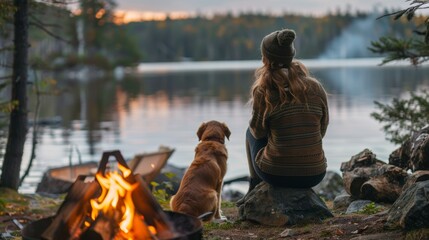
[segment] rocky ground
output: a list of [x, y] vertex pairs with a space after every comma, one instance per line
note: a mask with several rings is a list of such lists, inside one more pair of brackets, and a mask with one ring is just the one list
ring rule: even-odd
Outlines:
[[[386, 229], [384, 225], [386, 218], [385, 209], [369, 208], [359, 213], [350, 214], [334, 213], [334, 217], [317, 224], [309, 224], [293, 226], [275, 227], [264, 226], [246, 221], [240, 221], [238, 218], [238, 209], [233, 202], [224, 202], [221, 207], [229, 221], [221, 223], [205, 223], [203, 227], [204, 239], [289, 239], [294, 240], [303, 239], [352, 239], [356, 240], [369, 239], [375, 239], [379, 240], [386, 239], [392, 240], [397, 239], [405, 239], [409, 240], [420, 239], [429, 239], [429, 230], [426, 229], [409, 232], [405, 232], [399, 229]], [[56, 210], [63, 200], [63, 196], [54, 198], [37, 195], [20, 195], [12, 191], [5, 189], [0, 189], [0, 239], [12, 239], [16, 240], [21, 239], [19, 224], [25, 226], [28, 222], [46, 217], [55, 214]], [[328, 201], [328, 207], [331, 208], [331, 203]]]
[[334, 217], [315, 224], [309, 224], [293, 226], [275, 227], [269, 227], [245, 221], [238, 220], [238, 210], [233, 203], [223, 203], [224, 214], [228, 217], [229, 221], [224, 223], [209, 223], [204, 225], [204, 239], [285, 239], [296, 240], [300, 239], [304, 240], [341, 239], [352, 239], [356, 240], [371, 239], [375, 239], [379, 240], [386, 239], [392, 240], [397, 239], [429, 239], [429, 231], [422, 230], [406, 233], [398, 229], [386, 229], [384, 225], [386, 218], [386, 211], [382, 210], [374, 214], [369, 210], [366, 212], [351, 214], [334, 213]]

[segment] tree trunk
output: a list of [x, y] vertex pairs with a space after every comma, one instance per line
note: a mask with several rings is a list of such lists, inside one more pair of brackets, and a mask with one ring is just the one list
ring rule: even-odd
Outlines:
[[413, 172], [421, 170], [429, 170], [429, 126], [426, 126], [419, 131], [415, 133], [407, 140], [400, 147], [390, 154], [389, 159], [389, 163], [400, 167], [405, 169], [409, 169]]
[[10, 120], [7, 145], [3, 163], [1, 180], [0, 185], [17, 190], [19, 186], [19, 180], [20, 170], [27, 130], [27, 84], [28, 52], [28, 0], [14, 0], [14, 5], [17, 10], [14, 16], [14, 54], [13, 65], [12, 88], [12, 102], [17, 104], [10, 114]]
[[386, 164], [378, 169], [378, 174], [372, 177], [366, 182], [362, 185], [361, 190], [361, 195], [363, 199], [367, 199], [376, 202], [382, 202], [393, 203], [400, 195], [408, 175], [407, 175], [406, 171], [399, 167], [392, 165]]

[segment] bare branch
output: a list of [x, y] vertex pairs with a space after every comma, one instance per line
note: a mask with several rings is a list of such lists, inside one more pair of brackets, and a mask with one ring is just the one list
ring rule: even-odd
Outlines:
[[0, 63], [0, 67], [8, 68], [12, 68], [12, 65], [8, 65], [4, 63]]
[[71, 44], [73, 43], [69, 40], [65, 39], [60, 36], [55, 34], [46, 28], [42, 25], [39, 24], [35, 22], [30, 22], [30, 25], [33, 25], [39, 28], [49, 35], [55, 38], [56, 39], [63, 41], [69, 44]]
[[31, 14], [30, 16], [33, 21], [34, 19], [34, 21], [38, 23], [36, 24], [42, 25], [46, 27], [53, 27], [60, 28], [61, 26], [62, 25], [55, 24], [49, 23], [51, 24], [45, 23], [43, 22], [33, 15]]
[[10, 79], [13, 77], [11, 76], [2, 76], [1, 78], [0, 76], [0, 80], [6, 79]]

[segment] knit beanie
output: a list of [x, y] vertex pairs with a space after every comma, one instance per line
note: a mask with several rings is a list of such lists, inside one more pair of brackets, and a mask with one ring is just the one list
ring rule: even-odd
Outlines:
[[266, 57], [270, 61], [279, 64], [284, 65], [281, 67], [289, 67], [290, 64], [296, 52], [294, 47], [293, 42], [296, 36], [295, 32], [290, 29], [286, 29], [273, 32], [264, 37], [261, 43], [261, 51], [262, 55]]

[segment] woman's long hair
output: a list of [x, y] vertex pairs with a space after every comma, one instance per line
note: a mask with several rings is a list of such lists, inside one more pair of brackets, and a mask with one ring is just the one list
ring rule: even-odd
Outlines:
[[[264, 97], [259, 101], [263, 101], [265, 107], [263, 116], [266, 120], [267, 114], [272, 112], [274, 108], [278, 107], [290, 102], [292, 104], [303, 103], [307, 104], [307, 93], [313, 86], [321, 84], [317, 80], [311, 77], [309, 72], [305, 66], [299, 61], [293, 60], [288, 68], [282, 68], [274, 63], [270, 62], [267, 58], [262, 57], [263, 65], [255, 71], [255, 76], [256, 80], [251, 89], [251, 95], [250, 104], [262, 104], [260, 103], [256, 103], [254, 97], [257, 94]], [[279, 96], [273, 99], [274, 94]]]

